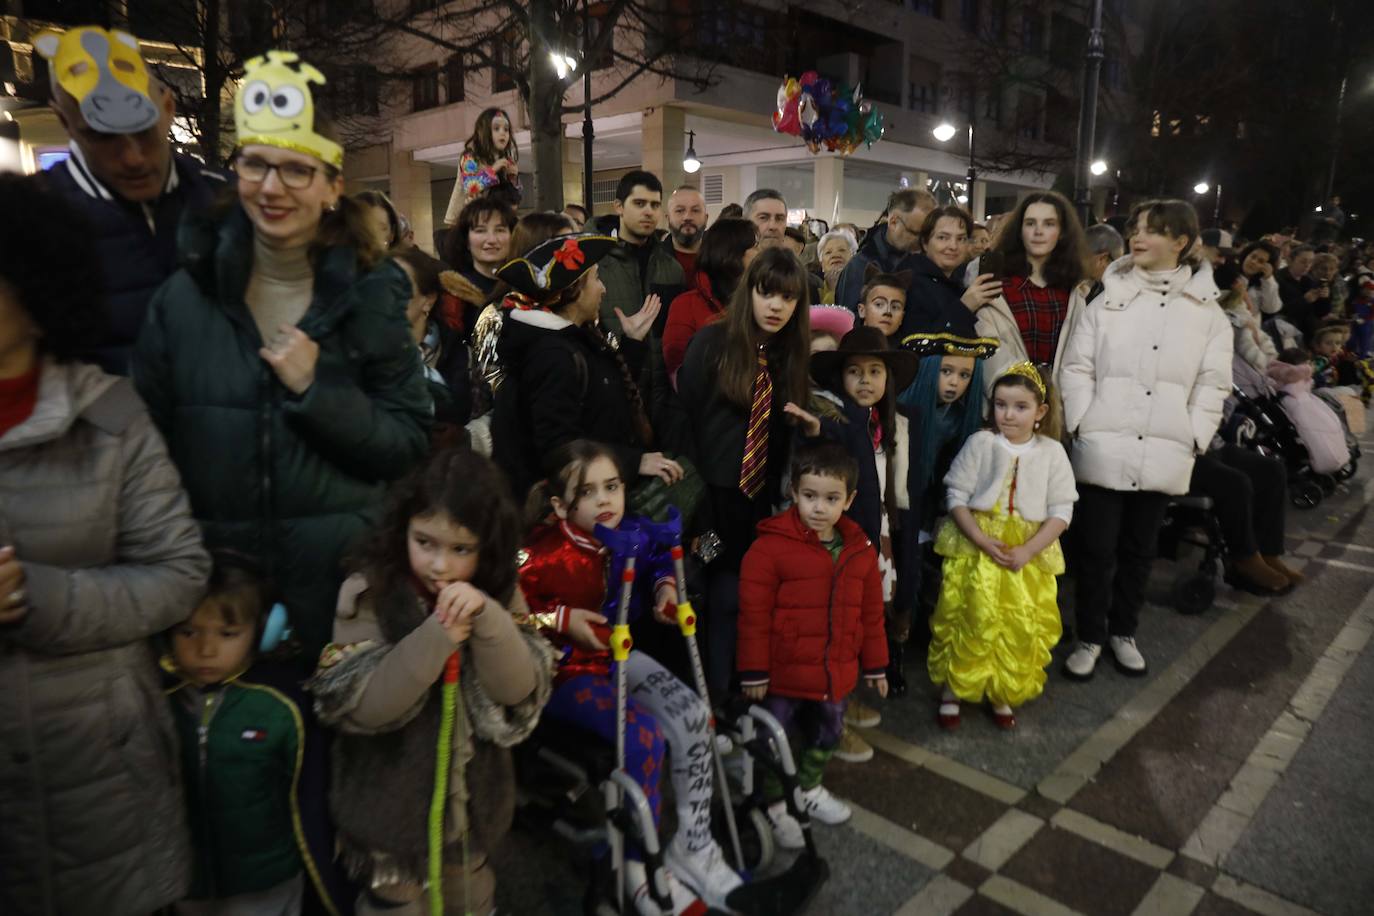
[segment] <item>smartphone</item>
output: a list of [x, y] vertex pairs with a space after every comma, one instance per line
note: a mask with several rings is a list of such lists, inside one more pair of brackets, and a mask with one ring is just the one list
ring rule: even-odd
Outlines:
[[1003, 252], [996, 250], [987, 250], [979, 258], [978, 275], [992, 274], [995, 279], [1000, 280], [1004, 279], [1005, 266]]

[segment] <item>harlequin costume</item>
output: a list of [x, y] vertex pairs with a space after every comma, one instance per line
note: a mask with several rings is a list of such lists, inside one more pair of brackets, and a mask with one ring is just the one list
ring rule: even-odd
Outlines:
[[[1017, 707], [1042, 693], [1052, 649], [1062, 635], [1055, 577], [1065, 572], [1063, 552], [1057, 539], [1016, 572], [1001, 566], [968, 539], [951, 518], [946, 520], [935, 541], [935, 552], [944, 558], [942, 586], [931, 624], [928, 670], [933, 683], [943, 684], [961, 700]], [[1052, 516], [1070, 523], [1077, 495], [1072, 466], [1060, 442], [1036, 433], [1027, 443], [1013, 444], [996, 431], [984, 430], [969, 438], [944, 479], [950, 508], [968, 507], [982, 532], [1011, 547], [1022, 545]], [[1019, 365], [1035, 373], [1027, 362]]]
[[[554, 519], [531, 532], [521, 559], [519, 578], [533, 621], [559, 650], [554, 693], [544, 713], [546, 721], [564, 723], [613, 744], [616, 724], [616, 694], [609, 650], [590, 650], [576, 645], [566, 636], [572, 609], [593, 609], [612, 621], [617, 617], [620, 590], [606, 585], [620, 582], [626, 560], [568, 521]], [[625, 768], [647, 796], [657, 825], [661, 811], [660, 781], [665, 741], [673, 746], [671, 775], [677, 809], [678, 833], [665, 849], [670, 869], [703, 896], [724, 897], [731, 888], [716, 880], [721, 874], [736, 887], [740, 879], [727, 870], [705, 880], [712, 887], [703, 887], [700, 861], [720, 855], [709, 827], [714, 778], [710, 767], [693, 764], [709, 757], [709, 706], [690, 688], [642, 651], [632, 651], [625, 663], [629, 694], [626, 712]], [[645, 545], [636, 558], [636, 576], [628, 619], [635, 620], [652, 604], [659, 587], [673, 583], [673, 563], [664, 545]], [[627, 516], [618, 528], [622, 532], [638, 532], [636, 518]], [[597, 636], [606, 643], [610, 628], [597, 625]]]

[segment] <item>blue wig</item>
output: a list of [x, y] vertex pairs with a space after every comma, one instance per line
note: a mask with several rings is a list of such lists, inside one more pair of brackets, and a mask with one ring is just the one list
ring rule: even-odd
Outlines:
[[969, 437], [980, 429], [983, 417], [983, 360], [976, 358], [967, 391], [959, 400], [945, 408], [939, 403], [938, 388], [940, 371], [944, 354], [933, 354], [922, 358], [916, 379], [899, 397], [898, 402], [910, 420], [910, 436], [911, 466], [916, 476], [916, 485], [911, 493], [924, 492], [935, 473], [941, 451], [951, 443], [959, 450]]

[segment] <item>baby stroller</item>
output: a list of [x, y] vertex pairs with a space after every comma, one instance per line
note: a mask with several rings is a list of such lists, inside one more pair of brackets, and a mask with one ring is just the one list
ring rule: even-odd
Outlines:
[[[626, 840], [633, 836], [643, 854], [651, 898], [664, 913], [672, 913], [659, 838], [645, 794], [624, 769], [624, 723], [627, 698], [623, 673], [617, 665], [617, 744], [615, 754], [577, 729], [546, 722], [517, 755], [522, 820], [549, 825], [566, 840], [593, 851], [609, 846], [609, 855], [600, 855], [584, 900], [584, 911], [595, 916], [629, 916], [634, 906], [622, 895]], [[819, 857], [800, 798], [794, 761], [784, 730], [767, 711], [755, 706], [738, 710], [725, 730], [740, 750], [734, 772], [740, 791], [734, 793], [716, 741], [710, 741], [716, 778], [713, 828], [746, 882], [726, 899], [731, 911], [749, 916], [788, 916], [802, 909], [828, 878], [828, 864]], [[597, 529], [598, 540], [627, 558], [610, 646], [617, 662], [628, 657], [631, 643], [627, 621], [636, 552], [650, 543], [671, 549], [678, 593], [678, 625], [687, 643], [696, 690], [705, 699], [705, 679], [695, 641], [696, 616], [687, 598], [680, 519], [675, 509], [669, 509], [667, 522], [617, 530]], [[752, 877], [769, 868], [774, 857], [773, 833], [752, 785], [756, 762], [777, 773], [786, 791], [787, 807], [803, 828], [806, 849], [788, 869], [770, 877]], [[599, 781], [601, 794], [592, 790]]]
[[1282, 459], [1288, 471], [1290, 502], [1299, 509], [1312, 509], [1337, 490], [1337, 478], [1331, 475], [1318, 473], [1311, 466], [1310, 454], [1296, 427], [1282, 407], [1278, 393], [1246, 394], [1239, 386], [1233, 386], [1235, 409], [1222, 431], [1222, 439]]

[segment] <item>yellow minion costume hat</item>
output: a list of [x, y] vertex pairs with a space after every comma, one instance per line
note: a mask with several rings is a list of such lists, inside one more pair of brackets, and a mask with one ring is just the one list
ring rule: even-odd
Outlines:
[[272, 50], [247, 62], [242, 87], [235, 100], [235, 120], [239, 145], [266, 145], [312, 156], [335, 168], [342, 168], [343, 150], [339, 144], [315, 132], [315, 116], [311, 84], [324, 85], [327, 81], [322, 73], [293, 52]]
[[117, 134], [137, 133], [155, 125], [159, 117], [159, 107], [152, 97], [150, 80], [137, 38], [125, 32], [93, 26], [82, 26], [65, 31], [43, 30], [33, 40], [34, 49], [48, 62], [57, 85], [75, 99], [86, 122], [92, 129], [102, 133]]

